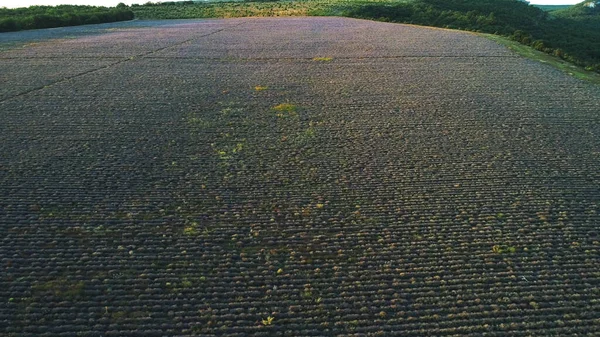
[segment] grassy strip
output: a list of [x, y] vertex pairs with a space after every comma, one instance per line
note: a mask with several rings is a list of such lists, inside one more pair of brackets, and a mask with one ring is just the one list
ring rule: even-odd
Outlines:
[[524, 57], [547, 64], [568, 74], [576, 78], [594, 83], [595, 84], [600, 84], [600, 74], [586, 70], [582, 67], [575, 65], [560, 58], [537, 50], [531, 47], [509, 39], [508, 38], [492, 34], [479, 33], [479, 35], [483, 36], [500, 44], [505, 46], [512, 51]]

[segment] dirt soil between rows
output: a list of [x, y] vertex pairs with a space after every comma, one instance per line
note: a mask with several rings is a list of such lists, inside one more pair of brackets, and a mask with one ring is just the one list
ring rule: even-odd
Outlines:
[[573, 78], [546, 65], [517, 56], [504, 47], [472, 33], [351, 19], [323, 18], [254, 18], [213, 20], [142, 21], [0, 34], [0, 336], [378, 336], [600, 336], [600, 87]]

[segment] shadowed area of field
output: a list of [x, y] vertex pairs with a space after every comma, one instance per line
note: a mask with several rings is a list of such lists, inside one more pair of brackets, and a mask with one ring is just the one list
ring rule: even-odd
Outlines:
[[260, 336], [384, 335], [395, 333], [405, 336], [508, 336], [597, 335], [600, 331], [600, 273], [600, 237], [598, 208], [600, 203], [600, 87], [568, 77], [554, 68], [518, 57], [491, 41], [469, 33], [340, 18], [263, 18], [252, 19], [140, 22], [67, 28], [56, 31], [10, 33], [0, 46], [0, 294], [0, 334], [8, 336], [161, 336], [194, 335]]

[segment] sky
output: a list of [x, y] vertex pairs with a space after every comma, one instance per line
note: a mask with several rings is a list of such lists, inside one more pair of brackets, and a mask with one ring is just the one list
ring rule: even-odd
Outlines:
[[[16, 8], [17, 7], [26, 7], [34, 5], [53, 5], [51, 6], [62, 4], [86, 5], [103, 6], [115, 6], [121, 2], [128, 4], [136, 3], [141, 4], [148, 2], [148, 0], [0, 0], [0, 7]], [[584, 1], [582, 0], [530, 0], [530, 4], [558, 5], [569, 4], [574, 4]], [[160, 2], [160, 0], [152, 0], [152, 2]]]

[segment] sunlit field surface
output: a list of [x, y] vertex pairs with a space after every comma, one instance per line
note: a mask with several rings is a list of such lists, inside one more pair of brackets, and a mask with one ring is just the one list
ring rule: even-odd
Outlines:
[[0, 336], [322, 336], [326, 335], [473, 336], [597, 336], [600, 332], [600, 215], [600, 86], [575, 79], [549, 66], [519, 57], [497, 43], [470, 33], [351, 19], [315, 18], [254, 18], [215, 20], [143, 21], [3, 34], [0, 49], [0, 264]]

